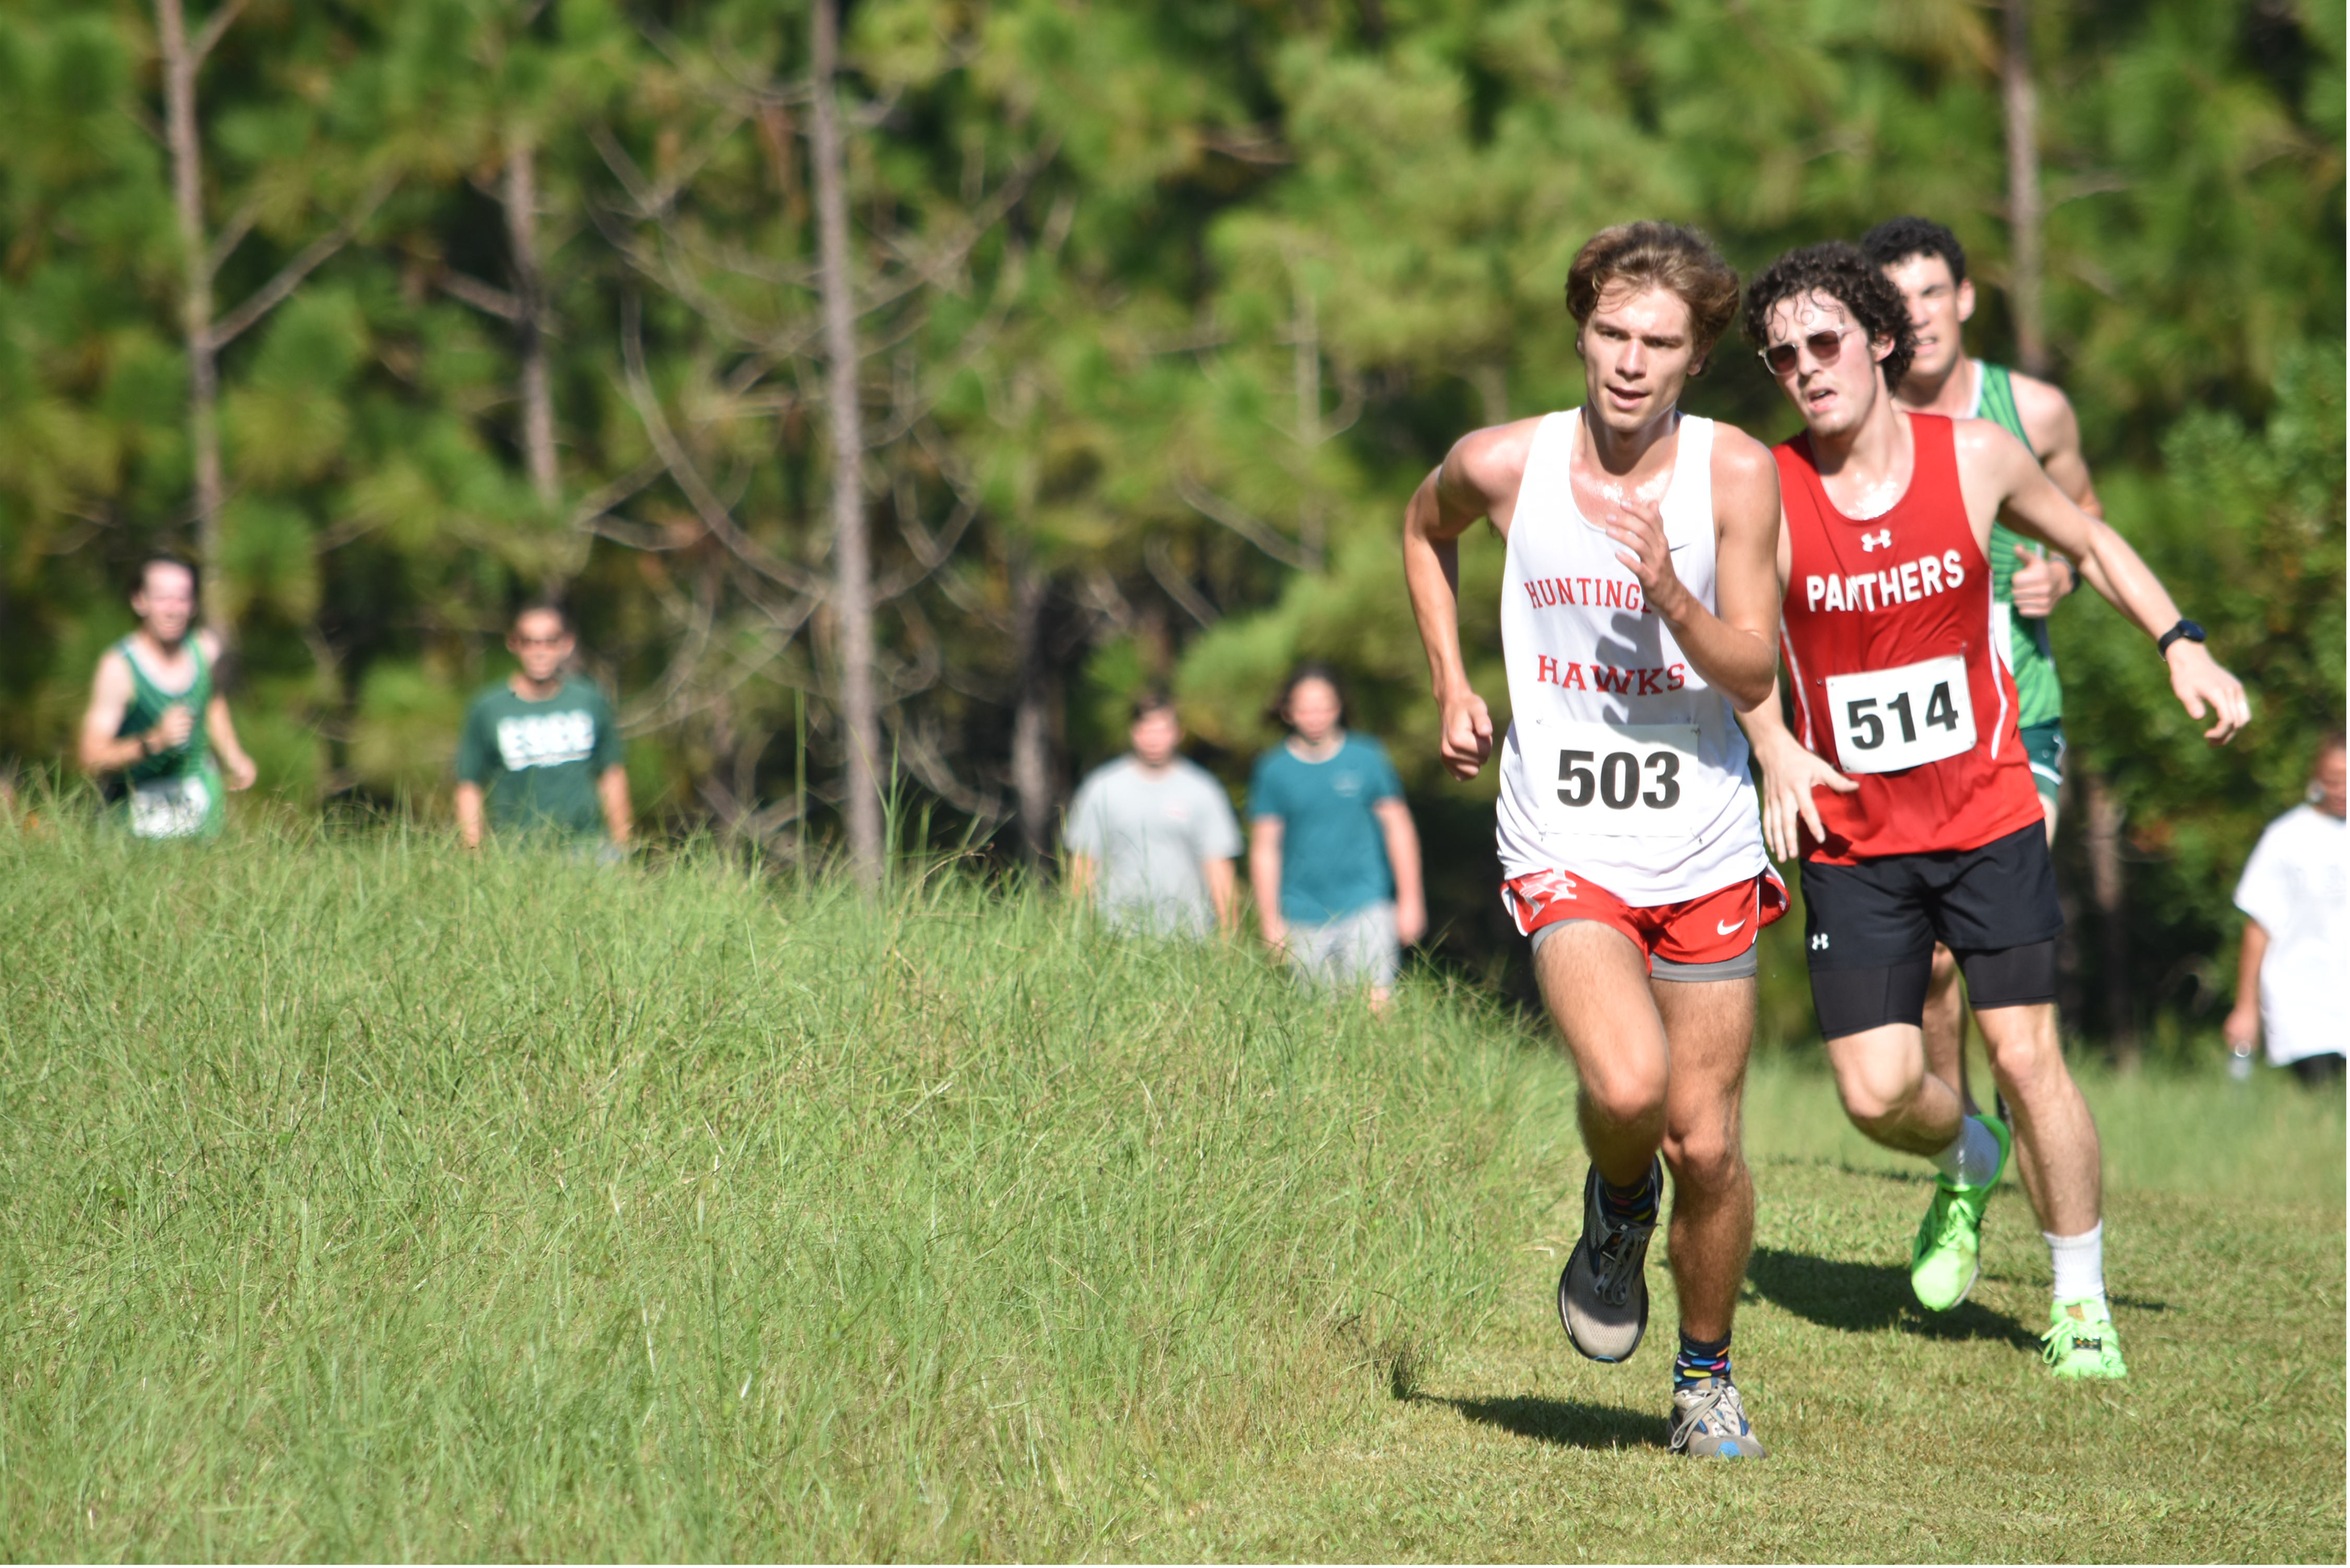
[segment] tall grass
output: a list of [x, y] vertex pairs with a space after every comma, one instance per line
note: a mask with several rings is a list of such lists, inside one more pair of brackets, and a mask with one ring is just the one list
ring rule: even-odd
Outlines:
[[[253, 836], [173, 854], [68, 831], [0, 843], [0, 1167], [7, 1374], [0, 1384], [0, 1519], [12, 1557], [1055, 1557], [1286, 1549], [1373, 1556], [1396, 1543], [1338, 1473], [1310, 1516], [1283, 1503], [1306, 1455], [1356, 1452], [1397, 1422], [1442, 1420], [1468, 1476], [1522, 1444], [1418, 1395], [1446, 1370], [1561, 1359], [1543, 1299], [1581, 1175], [1569, 1074], [1546, 1040], [1471, 994], [1415, 983], [1386, 1022], [1304, 995], [1245, 951], [1111, 938], [1051, 898], [908, 873], [879, 904], [690, 854], [650, 869], [458, 851], [395, 832], [340, 841]], [[2099, 1089], [2110, 1145], [2196, 1129], [2219, 1180], [2282, 1170], [2277, 1197], [2340, 1218], [2341, 1116], [2213, 1080], [2208, 1090]], [[1758, 1071], [1750, 1123], [1763, 1168], [1764, 1214], [1858, 1215], [1897, 1234], [1914, 1195], [1832, 1172], [1877, 1156], [1846, 1144], [1824, 1079], [1784, 1064]], [[1853, 1358], [1851, 1387], [1877, 1387], [1881, 1351], [1761, 1302], [1760, 1339]], [[2121, 1183], [2177, 1178], [2176, 1154], [2116, 1161]], [[1199, 1522], [1213, 1498], [1253, 1498], [1254, 1515]], [[1478, 1556], [1479, 1538], [1448, 1534], [1421, 1550]], [[1850, 1222], [1805, 1219], [1802, 1234], [1848, 1239]], [[2339, 1291], [2338, 1251], [2316, 1287]]]
[[524, 855], [470, 860], [431, 842], [234, 843], [163, 856], [72, 836], [0, 847], [8, 978], [0, 1004], [0, 1169], [12, 1206], [0, 1271], [11, 1323], [10, 1382], [0, 1409], [0, 1502], [13, 1552], [40, 1555], [1059, 1555], [1111, 1549], [1168, 1495], [1162, 1467], [1297, 1438], [1285, 1392], [1342, 1386], [1379, 1398], [1410, 1376], [1417, 1343], [1472, 1321], [1491, 1282], [1478, 1266], [1480, 1222], [1549, 1202], [1496, 1157], [1565, 1086], [1544, 1059], [1463, 998], [1413, 996], [1390, 1026], [1300, 997], [1276, 975], [1218, 949], [1111, 939], [1034, 895], [992, 900], [953, 876], [906, 888], [877, 908], [828, 887], [787, 894], [711, 859], [638, 874]]

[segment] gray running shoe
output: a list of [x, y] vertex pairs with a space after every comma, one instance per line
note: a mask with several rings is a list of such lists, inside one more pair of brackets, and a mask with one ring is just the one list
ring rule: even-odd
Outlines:
[[1738, 1391], [1728, 1379], [1711, 1378], [1674, 1392], [1669, 1445], [1672, 1451], [1696, 1457], [1733, 1459], [1767, 1457], [1767, 1451], [1754, 1434], [1744, 1412]]
[[[1641, 1342], [1647, 1321], [1649, 1300], [1644, 1277], [1645, 1253], [1656, 1224], [1616, 1222], [1607, 1217], [1601, 1198], [1602, 1181], [1595, 1167], [1586, 1175], [1584, 1231], [1561, 1274], [1558, 1290], [1558, 1311], [1571, 1343], [1583, 1356], [1606, 1364], [1626, 1360]], [[1648, 1183], [1661, 1201], [1662, 1165], [1653, 1161]]]

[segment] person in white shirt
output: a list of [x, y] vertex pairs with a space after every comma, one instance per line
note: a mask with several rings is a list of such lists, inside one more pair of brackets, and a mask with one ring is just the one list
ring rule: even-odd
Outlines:
[[1067, 885], [1074, 897], [1093, 900], [1110, 924], [1126, 929], [1165, 935], [1201, 936], [1234, 930], [1238, 916], [1235, 861], [1243, 849], [1238, 823], [1223, 787], [1206, 770], [1178, 754], [1183, 733], [1173, 703], [1164, 692], [1148, 690], [1132, 706], [1131, 752], [1096, 769], [1078, 789], [1066, 823]]
[[2345, 950], [2350, 941], [2350, 918], [2346, 913], [2345, 762], [2344, 734], [2336, 730], [2319, 746], [2306, 801], [2270, 823], [2255, 847], [2235, 891], [2234, 903], [2246, 916], [2235, 1005], [2225, 1021], [2224, 1035], [2235, 1056], [2246, 1060], [2264, 1033], [2268, 1060], [2316, 1087], [2342, 1081], [2348, 1025], [2340, 1008], [2350, 976]]

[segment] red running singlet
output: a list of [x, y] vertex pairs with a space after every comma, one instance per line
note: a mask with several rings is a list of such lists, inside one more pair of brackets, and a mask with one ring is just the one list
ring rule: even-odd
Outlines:
[[1775, 447], [1791, 554], [1782, 636], [1801, 741], [1860, 784], [1857, 793], [1813, 792], [1827, 837], [1804, 835], [1803, 858], [1835, 866], [1902, 854], [1973, 849], [2043, 819], [2018, 730], [2016, 687], [2004, 660], [1994, 654], [1991, 572], [1966, 516], [1950, 418], [1908, 413], [1914, 444], [1913, 476], [1898, 504], [1866, 522], [1843, 515], [1825, 492], [1807, 434]]

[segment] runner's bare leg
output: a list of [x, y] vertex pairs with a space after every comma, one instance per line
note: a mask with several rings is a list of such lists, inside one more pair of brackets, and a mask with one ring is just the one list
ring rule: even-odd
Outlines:
[[1825, 1042], [1847, 1116], [1860, 1131], [1881, 1145], [1930, 1158], [1947, 1148], [1959, 1135], [1963, 1114], [1957, 1094], [1943, 1081], [1926, 1071], [1923, 1035], [1918, 1025], [1892, 1023]]
[[1631, 940], [1612, 928], [1590, 921], [1571, 921], [1556, 928], [1535, 955], [1537, 977], [1547, 1008], [1575, 1064], [1579, 1078], [1578, 1115], [1587, 1152], [1603, 1180], [1622, 1190], [1642, 1183], [1665, 1135], [1669, 1054], [1665, 1029], [1652, 997], [1645, 958]]
[[1671, 1066], [1662, 1154], [1674, 1180], [1668, 1236], [1669, 1261], [1678, 1291], [1683, 1331], [1696, 1340], [1715, 1340], [1729, 1335], [1752, 1244], [1755, 1190], [1742, 1151], [1742, 1098], [1756, 1011], [1757, 981], [1747, 979], [1697, 982], [1653, 981], [1651, 987], [1670, 1045]]
[[2014, 1119], [2019, 1172], [2045, 1233], [2058, 1236], [2080, 1235], [2098, 1225], [2101, 1208], [2101, 1144], [2091, 1113], [2061, 1054], [2054, 1003], [1988, 1009], [1976, 1013], [1989, 1049], [1992, 1072]]

